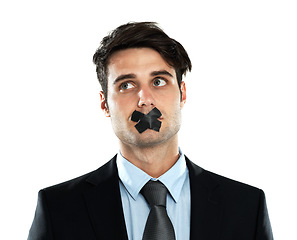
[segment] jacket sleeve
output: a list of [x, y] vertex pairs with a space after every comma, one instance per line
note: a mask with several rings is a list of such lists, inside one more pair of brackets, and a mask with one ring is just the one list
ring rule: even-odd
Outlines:
[[50, 223], [50, 219], [47, 207], [45, 194], [43, 190], [40, 190], [38, 196], [38, 200], [34, 218], [31, 228], [29, 232], [28, 240], [52, 240], [53, 238]]
[[256, 240], [273, 240], [273, 237], [272, 230], [269, 218], [266, 202], [265, 195], [263, 191], [261, 190], [260, 194], [259, 203], [258, 213], [257, 226]]

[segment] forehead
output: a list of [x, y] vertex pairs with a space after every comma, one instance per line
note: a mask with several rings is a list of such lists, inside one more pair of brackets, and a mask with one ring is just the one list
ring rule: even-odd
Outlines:
[[158, 52], [150, 48], [132, 48], [130, 49], [120, 50], [114, 53], [110, 58], [108, 64], [108, 74], [110, 78], [116, 77], [122, 74], [132, 73], [138, 75], [149, 74], [153, 71], [165, 70], [169, 72], [175, 77], [175, 69], [166, 62]]

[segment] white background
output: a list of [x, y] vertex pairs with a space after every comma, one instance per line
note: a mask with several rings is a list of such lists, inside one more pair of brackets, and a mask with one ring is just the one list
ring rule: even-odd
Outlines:
[[297, 13], [296, 2], [284, 0], [214, 1], [103, 1], [15, 1], [11, 0], [0, 3], [1, 42], [0, 47], [0, 157], [1, 161], [0, 172], [1, 195], [0, 214], [0, 239], [26, 239], [34, 214], [39, 189], [76, 177], [97, 168], [110, 159], [118, 150], [117, 140], [114, 136], [109, 120], [103, 116], [99, 104], [99, 86], [92, 61], [92, 57], [102, 38], [111, 30], [124, 23], [131, 21], [157, 21], [168, 35], [182, 43], [191, 57], [193, 69], [186, 79], [188, 97], [186, 106], [183, 111], [183, 126], [180, 132], [180, 145], [184, 153], [193, 161], [204, 168], [217, 173], [261, 188], [265, 191], [275, 239], [293, 239], [296, 235], [296, 185], [297, 135], [297, 72]]

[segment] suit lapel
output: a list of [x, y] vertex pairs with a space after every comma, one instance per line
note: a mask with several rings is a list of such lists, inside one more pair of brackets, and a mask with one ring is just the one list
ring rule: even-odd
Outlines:
[[[113, 159], [97, 170], [92, 173], [86, 181], [93, 185], [94, 187], [88, 190], [84, 195], [89, 215], [95, 232], [98, 239], [102, 240], [106, 239], [111, 240], [128, 240], [120, 194], [118, 173], [116, 165], [116, 155]], [[197, 166], [186, 157], [187, 166], [189, 170], [191, 194], [191, 228], [190, 239], [193, 240], [197, 239], [204, 240], [214, 240], [219, 238], [219, 230], [221, 219], [221, 194], [219, 185], [205, 170]]]
[[190, 239], [211, 240], [218, 239], [219, 235], [219, 226], [221, 219], [221, 195], [220, 188], [217, 182], [203, 169], [199, 167], [186, 158], [187, 165], [189, 170], [190, 181], [191, 195], [191, 226]]
[[94, 230], [98, 239], [118, 240], [121, 239], [121, 240], [128, 239], [125, 224], [119, 187], [119, 181], [117, 169], [116, 164], [116, 155], [113, 159], [97, 170], [93, 172], [87, 180], [89, 183], [94, 185], [94, 187], [86, 192], [84, 196], [85, 198], [88, 211]]

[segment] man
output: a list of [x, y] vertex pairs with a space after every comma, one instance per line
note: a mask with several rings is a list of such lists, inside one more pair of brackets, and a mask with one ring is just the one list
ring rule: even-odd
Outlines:
[[181, 123], [181, 111], [186, 101], [186, 87], [181, 77], [191, 70], [191, 62], [187, 53], [180, 43], [170, 38], [154, 23], [143, 22], [141, 23], [131, 23], [120, 26], [103, 39], [93, 58], [99, 81], [102, 87], [101, 98], [101, 107], [106, 117], [110, 117], [114, 131], [119, 140], [119, 153], [102, 167], [81, 177], [40, 191], [35, 216], [28, 239], [32, 240], [51, 239], [121, 239], [156, 239], [170, 239], [183, 240], [187, 239], [254, 240], [273, 240], [267, 211], [264, 192], [259, 189], [228, 179], [205, 170], [191, 162], [178, 147], [178, 133]]

